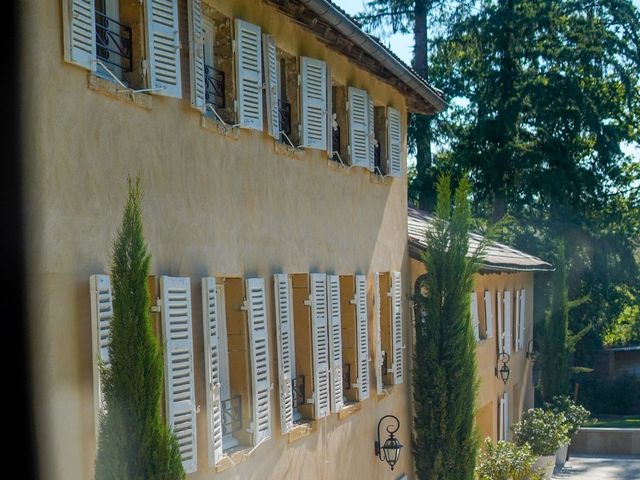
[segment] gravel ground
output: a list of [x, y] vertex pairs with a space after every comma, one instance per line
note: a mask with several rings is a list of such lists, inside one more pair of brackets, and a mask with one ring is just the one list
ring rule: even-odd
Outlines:
[[582, 455], [580, 456], [571, 456], [569, 460], [561, 471], [555, 471], [553, 478], [556, 479], [589, 480], [640, 480], [640, 456], [590, 456]]

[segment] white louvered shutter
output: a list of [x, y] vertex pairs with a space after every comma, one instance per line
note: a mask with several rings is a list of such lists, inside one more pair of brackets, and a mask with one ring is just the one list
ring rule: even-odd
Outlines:
[[327, 64], [326, 71], [326, 92], [327, 104], [326, 108], [327, 112], [326, 119], [326, 136], [327, 154], [330, 159], [333, 157], [333, 138], [332, 119], [333, 111], [332, 88], [332, 76], [331, 71], [329, 66]]
[[520, 350], [520, 295], [520, 290], [515, 290], [515, 301], [513, 307], [514, 313], [513, 311], [515, 321], [514, 326], [514, 331], [513, 333], [514, 339], [513, 343], [514, 351], [517, 352]]
[[177, 0], [148, 0], [144, 2], [145, 6], [147, 25], [147, 43], [149, 51], [149, 69], [150, 87], [159, 90], [152, 92], [159, 95], [181, 98], [180, 53]]
[[275, 41], [271, 35], [263, 34], [263, 54], [266, 94], [267, 126], [269, 135], [278, 140], [280, 139], [280, 131], [279, 106], [278, 71], [276, 49]]
[[503, 297], [502, 292], [498, 291], [497, 290], [496, 295], [497, 321], [498, 333], [497, 343], [499, 352], [505, 351], [505, 345], [504, 341], [505, 337], [504, 320], [503, 314], [504, 310]]
[[293, 426], [293, 404], [292, 385], [294, 357], [294, 346], [293, 313], [291, 301], [291, 282], [287, 274], [274, 274], [274, 288], [278, 353], [281, 431], [284, 434], [288, 433]]
[[95, 4], [94, 0], [64, 0], [63, 5], [65, 36], [65, 60], [95, 72], [96, 68], [96, 52], [95, 9]]
[[478, 341], [480, 340], [479, 329], [479, 318], [477, 300], [477, 295], [475, 291], [470, 294], [470, 302], [471, 322], [475, 339]]
[[313, 356], [314, 370], [314, 396], [315, 418], [322, 418], [326, 416], [330, 413], [330, 393], [329, 370], [329, 348], [327, 306], [326, 274], [314, 273], [310, 275], [311, 289], [310, 290], [311, 300], [312, 328]]
[[369, 108], [367, 92], [353, 87], [348, 87], [349, 134], [349, 152], [351, 161], [351, 165], [369, 168], [369, 143], [368, 108]]
[[504, 339], [504, 351], [509, 354], [511, 354], [512, 336], [512, 295], [511, 291], [505, 291], [504, 294]]
[[402, 177], [402, 140], [400, 116], [399, 112], [395, 109], [391, 107], [387, 107], [387, 126], [388, 130], [387, 134], [388, 142], [388, 162], [390, 175], [396, 177]]
[[503, 394], [503, 410], [502, 408], [503, 416], [503, 422], [502, 420], [503, 428], [503, 437], [505, 441], [508, 441], [510, 436], [509, 431], [510, 433], [510, 417], [509, 394], [506, 390]]
[[391, 289], [392, 297], [392, 317], [393, 339], [393, 366], [394, 384], [399, 384], [403, 383], [403, 339], [402, 316], [401, 274], [401, 272], [392, 272], [392, 285]]
[[368, 118], [369, 140], [369, 170], [373, 172], [375, 171], [375, 142], [374, 119], [374, 104], [373, 100], [369, 96], [368, 105]]
[[204, 34], [202, 12], [201, 0], [189, 0], [189, 47], [190, 69], [191, 91], [191, 105], [204, 113], [205, 109], [205, 84], [204, 53], [203, 49], [204, 43]]
[[237, 18], [235, 22], [236, 30], [236, 62], [238, 85], [238, 102], [239, 122], [241, 127], [263, 131], [262, 94], [261, 28]]
[[167, 419], [170, 427], [174, 432], [177, 438], [183, 465], [186, 473], [191, 473], [197, 471], [196, 416], [194, 380], [190, 278], [161, 276], [161, 283], [163, 331], [165, 346], [165, 376], [167, 411]]
[[306, 57], [301, 57], [301, 87], [302, 93], [301, 97], [302, 115], [302, 145], [307, 148], [315, 148], [325, 150], [327, 145], [327, 79], [326, 62]]
[[335, 275], [327, 275], [328, 295], [328, 303], [330, 338], [330, 367], [331, 389], [331, 409], [334, 413], [339, 411], [344, 407], [343, 398], [342, 358], [341, 318], [340, 299], [340, 291], [339, 276]]
[[505, 399], [506, 391], [499, 399], [499, 412], [498, 416], [499, 420], [499, 425], [498, 440], [506, 440], [506, 433], [505, 410]]
[[[382, 372], [383, 361], [382, 354], [381, 329], [381, 296], [388, 293], [380, 291], [380, 273], [375, 273], [374, 280], [374, 324], [375, 334], [374, 339], [375, 361], [375, 368], [376, 390], [377, 394], [382, 394], [383, 390], [383, 375], [387, 372]], [[384, 352], [389, 356], [390, 352]]]
[[519, 347], [520, 349], [524, 348], [525, 337], [526, 319], [526, 290], [522, 289], [520, 292], [520, 300], [519, 304], [520, 314], [519, 319], [520, 317], [519, 326]]
[[493, 305], [492, 296], [490, 291], [484, 291], [484, 302], [486, 325], [486, 338], [493, 338], [494, 324]]
[[367, 289], [366, 280], [366, 276], [362, 275], [356, 275], [356, 307], [357, 329], [358, 376], [357, 381], [359, 392], [359, 401], [369, 398], [369, 358], [368, 335], [368, 320], [366, 295]]
[[260, 278], [249, 278], [246, 282], [248, 301], [249, 331], [252, 374], [253, 410], [253, 439], [255, 445], [271, 437], [270, 381], [267, 318], [264, 280]]
[[99, 368], [100, 362], [106, 368], [110, 368], [109, 347], [110, 343], [111, 325], [113, 314], [112, 294], [110, 283], [110, 279], [108, 275], [97, 274], [90, 277], [91, 311], [92, 327], [93, 349], [93, 372], [95, 380], [96, 389], [94, 392], [94, 400], [96, 419], [96, 435], [98, 434], [99, 414], [105, 411], [105, 402]]
[[222, 442], [222, 425], [220, 397], [220, 363], [228, 360], [220, 358], [219, 340], [219, 322], [226, 320], [220, 318], [218, 304], [216, 285], [215, 279], [211, 277], [204, 277], [202, 283], [203, 321], [206, 389], [208, 432], [207, 442], [208, 448], [209, 466], [215, 466], [222, 457], [223, 453]]

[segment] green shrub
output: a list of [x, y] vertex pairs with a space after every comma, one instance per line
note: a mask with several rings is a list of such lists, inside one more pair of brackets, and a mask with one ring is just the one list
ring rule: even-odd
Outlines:
[[622, 375], [610, 380], [599, 377], [594, 374], [581, 374], [575, 376], [580, 386], [579, 389], [578, 399], [582, 405], [596, 415], [636, 415], [640, 413], [640, 378], [629, 375]]
[[552, 455], [561, 445], [569, 443], [568, 428], [567, 422], [565, 416], [561, 413], [557, 414], [550, 410], [545, 410], [538, 408], [534, 408], [529, 410], [523, 414], [521, 421], [512, 427], [515, 435], [515, 440], [518, 445], [528, 444], [535, 455], [545, 456]]
[[528, 444], [525, 444], [520, 446], [510, 442], [500, 441], [494, 445], [490, 438], [486, 438], [484, 444], [485, 450], [479, 453], [475, 475], [476, 480], [542, 480], [543, 476], [534, 469], [534, 464], [537, 458], [532, 452]]
[[552, 411], [557, 414], [561, 413], [565, 416], [569, 438], [577, 432], [580, 427], [590, 423], [591, 419], [591, 415], [589, 411], [581, 405], [577, 404], [567, 396], [554, 396], [551, 402], [544, 404], [545, 408]]

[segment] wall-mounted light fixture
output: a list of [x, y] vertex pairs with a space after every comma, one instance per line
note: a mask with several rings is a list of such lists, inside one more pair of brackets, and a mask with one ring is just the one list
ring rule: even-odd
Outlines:
[[502, 361], [502, 365], [499, 369], [496, 363], [495, 372], [495, 376], [502, 379], [505, 385], [506, 384], [510, 375], [510, 369], [508, 365], [507, 365], [510, 360], [510, 355], [503, 351], [498, 354], [497, 364], [499, 362]]
[[[381, 461], [383, 460], [387, 462], [391, 468], [392, 472], [400, 456], [400, 451], [403, 446], [394, 435], [398, 430], [400, 426], [398, 418], [392, 415], [385, 415], [379, 421], [377, 429], [377, 439], [374, 443], [375, 454]], [[389, 436], [384, 445], [380, 446], [380, 425], [387, 418], [392, 419], [395, 423], [395, 429], [393, 423], [387, 426], [386, 429]]]
[[535, 342], [533, 338], [528, 342], [526, 354], [526, 358], [530, 360], [533, 364], [534, 363], [536, 362], [539, 350], [539, 348], [537, 344], [537, 342]]

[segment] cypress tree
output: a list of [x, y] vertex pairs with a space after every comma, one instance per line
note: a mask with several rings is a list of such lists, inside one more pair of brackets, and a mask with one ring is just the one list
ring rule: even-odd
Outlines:
[[423, 257], [426, 273], [414, 297], [416, 304], [416, 334], [414, 400], [415, 410], [413, 444], [417, 478], [428, 480], [472, 480], [478, 445], [478, 437], [475, 425], [476, 396], [478, 387], [476, 357], [476, 344], [470, 319], [470, 294], [473, 289], [473, 275], [477, 272], [481, 253], [485, 246], [483, 242], [471, 258], [467, 258], [469, 233], [471, 218], [468, 200], [470, 185], [466, 177], [461, 180], [455, 194], [453, 209], [451, 203], [451, 183], [449, 177], [441, 176], [437, 183], [436, 219], [426, 234], [427, 245]]
[[100, 418], [100, 430], [95, 472], [95, 480], [152, 479], [172, 480], [185, 478], [176, 438], [162, 421], [160, 406], [163, 385], [163, 366], [162, 351], [153, 330], [150, 315], [150, 301], [147, 286], [150, 258], [144, 238], [141, 214], [142, 194], [139, 177], [133, 182], [128, 178], [128, 197], [125, 207], [121, 226], [114, 244], [111, 262], [111, 277], [113, 300], [113, 317], [111, 325], [111, 340], [109, 351], [111, 367], [102, 369], [101, 377], [105, 395], [106, 413]]

